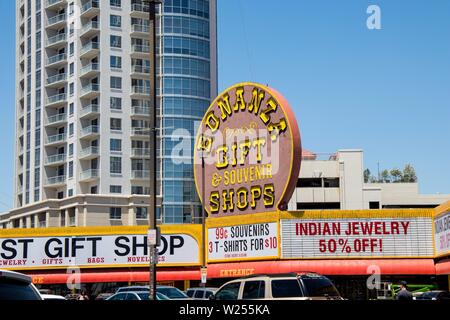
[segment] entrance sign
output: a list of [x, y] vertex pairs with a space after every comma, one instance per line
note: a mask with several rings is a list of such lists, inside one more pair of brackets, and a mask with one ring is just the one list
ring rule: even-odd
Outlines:
[[[214, 217], [269, 212], [277, 209], [285, 210], [296, 184], [300, 168], [301, 154], [301, 144], [298, 126], [292, 110], [285, 98], [274, 89], [255, 83], [240, 83], [229, 88], [219, 95], [209, 107], [199, 128], [195, 145], [194, 162], [194, 173], [197, 192], [210, 218]], [[205, 199], [201, 199], [204, 193]]]

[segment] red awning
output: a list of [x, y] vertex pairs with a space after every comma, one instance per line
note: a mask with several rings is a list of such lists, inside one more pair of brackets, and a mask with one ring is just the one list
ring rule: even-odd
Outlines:
[[[68, 274], [64, 273], [56, 274], [30, 274], [35, 284], [53, 284], [76, 283], [93, 283], [116, 282], [149, 282], [149, 271], [135, 271], [109, 272], [98, 272], [92, 271], [90, 272], [84, 272], [77, 274]], [[191, 270], [187, 271], [157, 271], [157, 281], [193, 280], [200, 280], [200, 270]]]
[[379, 268], [380, 274], [399, 275], [403, 275], [436, 274], [436, 271], [433, 259], [393, 259], [371, 260], [368, 259], [364, 260], [302, 260], [280, 261], [247, 262], [216, 264], [208, 266], [208, 278], [225, 277], [237, 277], [250, 274], [261, 274], [299, 272], [309, 271], [327, 275], [366, 275], [374, 273], [375, 268]]
[[443, 260], [436, 263], [436, 274], [439, 275], [450, 275], [450, 259], [446, 259], [448, 260]]
[[[435, 266], [433, 259], [367, 259], [365, 260], [296, 260], [249, 262], [221, 263], [208, 265], [208, 278], [236, 278], [251, 274], [264, 274], [298, 272], [315, 272], [326, 275], [367, 275], [378, 272], [385, 275], [425, 275], [450, 274], [450, 260], [440, 262]], [[30, 274], [36, 284], [57, 284], [78, 282], [85, 283], [120, 282], [144, 282], [149, 280], [149, 271], [99, 271], [89, 270], [89, 272], [83, 272], [77, 275], [64, 273], [52, 274]], [[166, 270], [157, 272], [157, 281], [192, 280], [200, 280], [200, 270]]]

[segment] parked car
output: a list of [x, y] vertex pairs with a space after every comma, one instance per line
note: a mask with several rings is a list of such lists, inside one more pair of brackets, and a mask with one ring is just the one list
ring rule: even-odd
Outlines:
[[192, 298], [190, 298], [182, 291], [177, 288], [169, 286], [157, 286], [157, 292], [161, 293], [168, 297], [169, 299], [174, 300], [189, 300]]
[[74, 294], [70, 293], [72, 294], [67, 294], [65, 297], [66, 300], [80, 300], [80, 294]]
[[187, 296], [195, 300], [206, 300], [218, 290], [218, 288], [214, 288], [210, 287], [207, 288], [199, 287], [197, 288], [191, 288], [186, 291]]
[[[157, 286], [157, 292], [161, 293], [168, 297], [171, 300], [189, 300], [192, 298], [190, 298], [182, 291], [177, 288], [169, 286]], [[149, 286], [131, 286], [127, 287], [123, 287], [119, 288], [116, 292], [117, 293], [131, 292], [144, 291], [148, 292], [149, 290]]]
[[416, 298], [413, 300], [450, 300], [450, 294], [448, 291], [440, 290], [435, 290], [431, 291], [425, 292], [419, 296], [413, 298]]
[[64, 297], [59, 295], [49, 294], [41, 294], [41, 295], [44, 301], [45, 300], [68, 300]]
[[[129, 300], [127, 301], [135, 300], [133, 301], [140, 300], [150, 300], [149, 297], [149, 291], [127, 291], [123, 292], [117, 293], [107, 298], [106, 300], [116, 301]], [[157, 300], [170, 300], [169, 298], [162, 294], [157, 292], [156, 295]]]
[[114, 294], [112, 293], [101, 293], [97, 295], [95, 299], [96, 300], [105, 300]]
[[218, 290], [210, 299], [219, 300], [244, 300], [259, 299], [282, 300], [343, 300], [333, 283], [325, 276], [315, 273], [299, 273], [260, 275], [253, 275], [230, 281], [222, 286]]
[[121, 287], [116, 290], [116, 293], [130, 292], [141, 291], [149, 291], [149, 286], [129, 286], [125, 287]]
[[16, 272], [4, 270], [0, 270], [0, 300], [42, 300], [42, 296], [32, 282], [32, 278], [27, 275]]

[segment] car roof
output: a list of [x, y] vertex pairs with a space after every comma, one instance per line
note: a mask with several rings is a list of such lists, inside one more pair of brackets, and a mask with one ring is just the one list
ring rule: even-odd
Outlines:
[[65, 300], [67, 299], [63, 297], [63, 296], [51, 294], [41, 294], [41, 295], [44, 300], [48, 299], [59, 300]]
[[19, 281], [26, 283], [30, 283], [32, 282], [32, 278], [30, 276], [20, 273], [12, 271], [0, 269], [0, 278], [6, 278], [14, 280]]
[[322, 275], [314, 272], [306, 271], [302, 271], [300, 272], [285, 273], [271, 274], [254, 274], [243, 277], [239, 279], [247, 279], [263, 277], [273, 278], [277, 278], [298, 277], [325, 277]]
[[219, 288], [215, 287], [192, 287], [194, 288], [190, 288], [186, 291], [191, 290], [216, 290]]

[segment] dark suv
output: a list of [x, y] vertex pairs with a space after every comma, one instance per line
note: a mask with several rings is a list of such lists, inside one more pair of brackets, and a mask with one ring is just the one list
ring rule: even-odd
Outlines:
[[32, 279], [28, 276], [23, 274], [11, 271], [4, 270], [0, 270], [0, 300], [43, 300], [39, 292], [32, 283]]
[[333, 283], [326, 277], [316, 273], [306, 272], [304, 273], [274, 274], [262, 275], [253, 275], [231, 281], [223, 285], [211, 298], [218, 300], [247, 300], [256, 299], [279, 300], [343, 300]]

